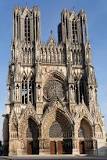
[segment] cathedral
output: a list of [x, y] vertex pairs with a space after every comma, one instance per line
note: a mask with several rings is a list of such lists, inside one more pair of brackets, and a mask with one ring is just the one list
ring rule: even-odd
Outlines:
[[32, 155], [62, 154], [70, 154], [74, 155], [87, 154], [98, 154], [105, 143], [105, 136], [104, 121], [98, 105], [97, 96], [97, 85], [95, 73], [92, 61], [92, 52], [89, 40], [87, 28], [87, 17], [84, 11], [82, 10], [78, 12], [66, 10], [62, 10], [61, 15], [61, 19], [58, 25], [58, 41], [55, 40], [52, 31], [47, 42], [43, 43], [40, 34], [41, 33], [40, 26], [40, 12], [39, 7], [35, 6], [31, 8], [26, 7], [24, 8], [19, 7], [15, 8], [13, 16], [13, 35], [11, 49], [11, 55], [8, 72], [8, 101], [6, 105], [6, 112], [4, 116], [3, 134], [5, 154], [10, 155], [25, 155], [29, 154]]

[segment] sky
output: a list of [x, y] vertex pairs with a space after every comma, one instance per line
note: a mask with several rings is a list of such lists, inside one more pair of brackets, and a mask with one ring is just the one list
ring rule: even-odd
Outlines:
[[7, 85], [8, 66], [10, 59], [11, 52], [12, 32], [13, 18], [12, 20], [13, 12], [14, 8], [17, 6], [25, 7], [27, 2], [27, 6], [30, 7], [37, 5], [39, 6], [41, 13], [41, 37], [42, 41], [47, 41], [49, 37], [50, 33], [51, 29], [52, 30], [55, 38], [57, 41], [57, 26], [60, 21], [60, 15], [61, 11], [65, 8], [71, 10], [79, 11], [80, 9], [84, 9], [87, 15], [88, 19], [88, 25], [89, 39], [91, 44], [93, 55], [93, 63], [95, 70], [98, 86], [98, 102], [101, 109], [101, 111], [105, 118], [105, 122], [106, 130], [107, 132], [107, 77], [107, 70], [106, 72], [107, 66], [107, 0], [0, 0], [0, 139], [2, 139], [2, 128], [3, 120], [2, 116], [5, 112], [5, 106], [7, 98], [7, 88], [6, 83]]

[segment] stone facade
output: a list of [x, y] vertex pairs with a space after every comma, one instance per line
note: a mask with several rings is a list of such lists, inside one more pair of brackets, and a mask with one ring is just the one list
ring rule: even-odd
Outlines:
[[97, 101], [97, 86], [94, 69], [92, 62], [92, 53], [87, 31], [87, 18], [85, 13], [82, 9], [79, 13], [73, 11], [63, 10], [61, 14], [61, 21], [58, 27], [58, 42], [56, 42], [51, 31], [51, 33], [48, 42], [44, 43], [41, 42], [40, 33], [40, 12], [37, 6], [30, 9], [27, 7], [23, 8], [17, 8], [14, 10], [13, 27], [13, 40], [11, 50], [11, 61], [9, 65], [8, 82], [8, 95], [7, 112], [5, 115], [3, 132], [4, 138], [4, 143], [6, 154], [12, 155], [35, 154], [98, 154], [98, 149], [103, 147], [105, 143], [105, 136], [104, 125], [101, 113], [100, 113]]

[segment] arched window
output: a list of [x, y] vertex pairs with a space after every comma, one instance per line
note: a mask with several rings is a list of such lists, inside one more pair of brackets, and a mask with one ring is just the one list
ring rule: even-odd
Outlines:
[[32, 76], [29, 82], [29, 97], [28, 97], [30, 102], [33, 104], [34, 102], [34, 80]]
[[78, 52], [75, 50], [74, 49], [73, 56], [73, 65], [78, 65]]
[[52, 127], [51, 125], [49, 132], [49, 136], [52, 138], [59, 137], [63, 137], [63, 133], [62, 129], [60, 125], [57, 121], [55, 121], [52, 123]]
[[28, 91], [27, 80], [25, 76], [24, 77], [22, 81], [22, 104], [27, 104]]
[[26, 15], [24, 24], [25, 26], [25, 41], [28, 42], [30, 41], [30, 17], [29, 19], [28, 15]]
[[32, 76], [30, 80], [29, 80], [24, 76], [23, 80], [22, 81], [22, 104], [28, 104], [28, 102], [32, 102], [30, 103], [34, 104], [34, 80]]
[[84, 80], [82, 78], [80, 81], [80, 89], [79, 87], [80, 91], [80, 100], [81, 104], [83, 99], [85, 102], [85, 94], [86, 96], [84, 89]]
[[75, 100], [78, 105], [79, 103], [79, 83], [78, 79], [75, 79]]
[[78, 37], [77, 32], [77, 21], [76, 23], [75, 18], [72, 22], [72, 33], [73, 43], [76, 43], [78, 39], [78, 38], [77, 35]]

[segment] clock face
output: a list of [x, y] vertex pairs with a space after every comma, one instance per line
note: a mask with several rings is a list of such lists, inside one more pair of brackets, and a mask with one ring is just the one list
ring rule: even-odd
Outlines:
[[56, 80], [49, 80], [45, 86], [44, 87], [44, 91], [43, 89], [44, 94], [44, 98], [48, 101], [53, 101], [58, 99], [56, 98], [63, 99], [64, 97], [64, 87], [62, 83], [60, 81]]

